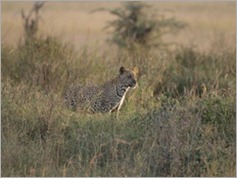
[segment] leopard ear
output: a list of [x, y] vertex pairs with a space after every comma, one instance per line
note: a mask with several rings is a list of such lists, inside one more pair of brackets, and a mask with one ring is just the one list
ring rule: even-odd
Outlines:
[[137, 75], [139, 71], [137, 67], [134, 67], [133, 72]]
[[125, 70], [126, 69], [122, 66], [122, 68], [121, 66], [119, 70], [120, 74], [123, 74]]

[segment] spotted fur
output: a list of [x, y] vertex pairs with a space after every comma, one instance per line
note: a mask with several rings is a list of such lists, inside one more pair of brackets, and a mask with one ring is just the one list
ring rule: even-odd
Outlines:
[[135, 88], [137, 85], [137, 76], [138, 70], [136, 66], [133, 70], [125, 69], [124, 67], [120, 67], [119, 72], [119, 74], [113, 79], [109, 81], [104, 83], [102, 86], [96, 86], [92, 85], [86, 86], [77, 85], [72, 87], [66, 92], [65, 97], [67, 105], [74, 110], [83, 109], [89, 110], [93, 112], [101, 112], [103, 113], [108, 112], [112, 112], [116, 110], [118, 110], [119, 111], [124, 101], [126, 94], [130, 88]]

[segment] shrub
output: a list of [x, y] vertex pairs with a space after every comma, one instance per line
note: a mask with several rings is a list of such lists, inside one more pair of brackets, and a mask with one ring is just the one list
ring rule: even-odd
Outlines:
[[149, 5], [142, 2], [127, 2], [122, 4], [122, 7], [116, 8], [118, 9], [108, 10], [111, 14], [117, 17], [117, 19], [113, 21], [109, 22], [108, 26], [105, 28], [111, 27], [114, 29], [112, 33], [112, 37], [111, 41], [120, 47], [124, 47], [128, 49], [134, 50], [135, 45], [146, 47], [146, 50], [153, 46], [162, 45], [162, 41], [161, 40], [162, 36], [168, 33], [172, 33], [184, 27], [186, 25], [182, 22], [178, 21], [173, 17], [169, 18], [165, 18], [164, 15], [160, 15], [157, 17], [151, 13], [149, 15], [148, 11], [152, 12], [153, 10]]
[[[40, 10], [43, 6], [45, 2], [35, 2], [32, 8], [28, 14], [27, 16], [22, 8], [21, 14], [24, 21], [25, 40], [26, 43], [30, 42], [30, 41], [35, 39], [38, 32], [39, 26], [40, 17], [39, 12]], [[32, 15], [33, 14], [35, 15]]]

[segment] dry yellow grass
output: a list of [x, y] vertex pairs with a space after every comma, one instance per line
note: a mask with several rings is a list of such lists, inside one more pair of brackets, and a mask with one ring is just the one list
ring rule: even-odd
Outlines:
[[[168, 9], [172, 11], [177, 19], [188, 23], [189, 26], [176, 35], [166, 36], [164, 40], [178, 42], [186, 45], [188, 44], [197, 45], [199, 49], [203, 49], [210, 50], [215, 43], [215, 40], [223, 40], [227, 41], [227, 48], [235, 48], [235, 28], [236, 24], [235, 9], [235, 2], [153, 2], [149, 4], [162, 11]], [[120, 6], [119, 2], [56, 2], [47, 2], [42, 10], [41, 15], [42, 19], [40, 28], [41, 34], [46, 34], [50, 35], [61, 36], [64, 41], [73, 43], [77, 48], [86, 43], [87, 45], [100, 44], [104, 44], [109, 35], [108, 31], [102, 31], [108, 21], [113, 19], [113, 16], [106, 12], [90, 13], [93, 9], [104, 7], [111, 9]], [[11, 44], [15, 45], [22, 36], [23, 34], [23, 26], [20, 12], [23, 8], [27, 13], [32, 6], [33, 2], [2, 2], [2, 43]]]
[[[150, 4], [162, 10], [169, 9], [173, 11], [177, 19], [188, 23], [189, 26], [176, 35], [165, 36], [166, 40], [178, 42], [187, 46], [171, 53], [155, 48], [146, 53], [142, 47], [132, 51], [115, 50], [105, 42], [109, 35], [108, 31], [101, 31], [107, 21], [112, 20], [113, 16], [106, 12], [88, 13], [94, 9], [102, 7], [115, 8], [121, 3], [67, 2], [47, 2], [41, 13], [40, 31], [42, 35], [49, 35], [60, 36], [61, 39], [50, 38], [46, 41], [39, 37], [36, 41], [19, 46], [15, 50], [5, 44], [13, 45], [18, 43], [23, 36], [23, 26], [20, 12], [22, 8], [28, 12], [32, 6], [33, 2], [2, 2], [2, 53], [1, 57], [2, 71], [2, 111], [1, 115], [2, 145], [1, 149], [2, 161], [2, 176], [38, 176], [42, 177], [59, 176], [121, 176], [145, 176], [149, 177], [182, 176], [198, 177], [203, 176], [235, 176], [236, 158], [236, 131], [235, 127], [236, 119], [235, 99], [236, 93], [236, 69], [235, 30], [235, 2], [154, 2]], [[129, 93], [122, 109], [120, 119], [115, 119], [115, 115], [103, 114], [92, 114], [84, 112], [73, 112], [65, 107], [62, 101], [64, 91], [72, 85], [81, 84], [101, 84], [117, 74], [120, 66], [134, 67], [134, 63], [139, 68], [140, 74], [137, 89]], [[70, 45], [62, 46], [62, 41], [73, 43], [78, 50], [82, 45], [87, 47], [75, 52]], [[205, 53], [195, 49], [192, 44], [208, 51]], [[206, 93], [200, 91], [205, 83]]]

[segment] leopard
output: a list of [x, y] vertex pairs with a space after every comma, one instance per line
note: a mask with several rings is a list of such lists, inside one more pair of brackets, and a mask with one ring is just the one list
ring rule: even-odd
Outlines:
[[124, 102], [126, 95], [130, 89], [134, 89], [138, 86], [137, 81], [138, 72], [138, 68], [136, 67], [132, 70], [126, 68], [121, 66], [118, 73], [115, 77], [99, 86], [90, 84], [85, 86], [80, 84], [71, 86], [65, 93], [65, 96], [64, 96], [66, 104], [69, 108], [75, 111], [80, 110], [85, 110], [89, 111], [93, 113], [104, 113], [109, 112], [110, 114], [115, 111], [117, 111], [117, 117], [120, 110]]

